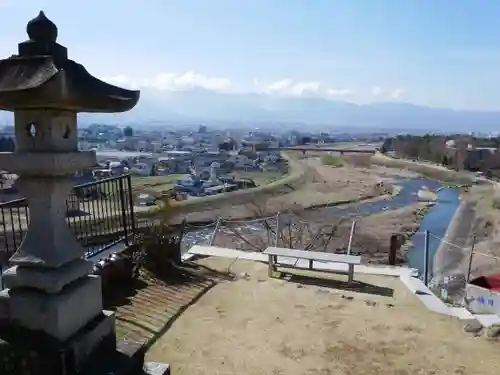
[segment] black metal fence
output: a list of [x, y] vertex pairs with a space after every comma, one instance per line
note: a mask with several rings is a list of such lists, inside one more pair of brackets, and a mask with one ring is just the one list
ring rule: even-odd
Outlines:
[[[129, 244], [135, 232], [135, 226], [130, 175], [123, 175], [75, 186], [67, 201], [67, 223], [79, 241], [86, 249], [86, 256], [91, 257], [119, 243]], [[4, 263], [18, 248], [26, 232], [29, 221], [29, 210], [25, 197], [0, 204], [0, 253], [2, 257], [0, 263]]]

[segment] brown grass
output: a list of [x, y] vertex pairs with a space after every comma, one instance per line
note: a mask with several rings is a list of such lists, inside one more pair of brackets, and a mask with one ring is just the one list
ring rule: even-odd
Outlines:
[[[474, 200], [477, 204], [476, 213], [476, 219], [474, 231], [476, 235], [476, 239], [475, 250], [476, 254], [473, 258], [471, 273], [472, 277], [488, 274], [500, 273], [500, 260], [494, 257], [500, 257], [500, 208], [498, 204], [499, 199], [498, 194], [492, 185], [484, 185], [482, 186], [474, 186], [469, 192], [464, 194], [464, 199]], [[462, 264], [464, 271], [469, 264]], [[470, 257], [467, 256], [464, 262], [468, 263]], [[481, 254], [487, 254], [487, 257]]]
[[[390, 168], [346, 165], [342, 167], [332, 167], [322, 165], [320, 159], [305, 159], [301, 161], [313, 168], [315, 172], [307, 182], [297, 189], [290, 187], [287, 192], [282, 192], [279, 196], [271, 197], [265, 200], [256, 202], [261, 206], [266, 208], [266, 213], [270, 214], [280, 211], [294, 210], [318, 205], [337, 204], [348, 201], [354, 201], [371, 197], [378, 197], [388, 193], [392, 190], [392, 180], [395, 175], [402, 176], [403, 171]], [[218, 209], [186, 214], [186, 220], [191, 221], [213, 220], [218, 217], [231, 218], [239, 218], [251, 216], [253, 211], [246, 205], [224, 205]], [[353, 163], [362, 164], [364, 160], [361, 156], [360, 160], [353, 161]], [[382, 188], [376, 185], [381, 181], [385, 182]], [[410, 173], [403, 172], [408, 176], [414, 176]]]
[[[398, 279], [376, 276], [354, 276], [359, 282], [354, 290], [346, 291], [343, 276], [334, 276], [324, 279], [294, 276], [288, 281], [267, 278], [266, 265], [239, 261], [231, 267], [237, 275], [246, 273], [236, 281], [220, 283], [189, 308], [156, 343], [147, 354], [149, 360], [170, 362], [174, 374], [248, 374], [325, 375], [330, 374], [347, 375], [370, 374], [398, 375], [423, 374], [497, 374], [498, 345], [494, 342], [469, 336], [462, 332], [460, 321], [428, 312]], [[226, 269], [233, 260], [209, 258], [202, 263], [220, 270]]]

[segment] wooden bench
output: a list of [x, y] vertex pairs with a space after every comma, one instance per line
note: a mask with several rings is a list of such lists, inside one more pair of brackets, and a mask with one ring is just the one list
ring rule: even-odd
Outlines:
[[[269, 263], [269, 277], [273, 277], [273, 273], [276, 271], [277, 267], [287, 267], [297, 269], [303, 269], [314, 270], [314, 261], [321, 262], [330, 262], [348, 264], [348, 282], [351, 283], [354, 277], [354, 265], [358, 265], [361, 264], [361, 256], [344, 255], [313, 251], [309, 251], [283, 248], [269, 247], [262, 253], [268, 255]], [[278, 263], [278, 257], [294, 258], [298, 260], [294, 265]], [[300, 259], [308, 260], [309, 264], [308, 268], [295, 266]], [[316, 271], [333, 272], [337, 272], [334, 270], [316, 269]]]

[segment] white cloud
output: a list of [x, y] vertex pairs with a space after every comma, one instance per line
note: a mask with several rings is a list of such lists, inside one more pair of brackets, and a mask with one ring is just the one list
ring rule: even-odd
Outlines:
[[375, 86], [371, 88], [371, 94], [376, 97], [380, 97], [384, 92], [384, 90], [379, 86]]
[[307, 94], [313, 94], [318, 93], [321, 87], [321, 83], [316, 81], [306, 81], [296, 82], [288, 78], [276, 81], [265, 84], [260, 84], [259, 81], [254, 81], [254, 85], [256, 86], [259, 91], [270, 94], [286, 95], [301, 96]]
[[[229, 78], [223, 77], [214, 77], [192, 72], [187, 72], [180, 74], [168, 72], [142, 78], [131, 77], [124, 74], [119, 74], [111, 76], [105, 76], [100, 79], [115, 85], [132, 89], [151, 88], [170, 91], [187, 90], [198, 88], [220, 92], [238, 92]], [[328, 88], [319, 81], [295, 81], [289, 78], [263, 83], [257, 80], [253, 81], [253, 90], [264, 94], [283, 96], [297, 96], [297, 97], [310, 95], [321, 96], [327, 98], [343, 98], [348, 97], [352, 100], [356, 100], [356, 94], [352, 89], [344, 87], [336, 88]], [[403, 88], [386, 89], [379, 86], [374, 86], [370, 88], [370, 95], [378, 100], [391, 99], [396, 100], [401, 98], [407, 91]]]
[[391, 92], [390, 97], [393, 99], [400, 99], [401, 97], [406, 91], [404, 88], [398, 88], [396, 89], [395, 89]]
[[192, 72], [187, 72], [182, 75], [177, 75], [173, 73], [163, 73], [158, 75], [148, 82], [148, 85], [161, 90], [168, 90], [185, 89], [200, 88], [216, 91], [225, 90], [231, 87], [232, 83], [228, 78], [222, 77], [210, 77]]
[[149, 87], [161, 90], [186, 90], [196, 88], [201, 88], [214, 91], [223, 91], [228, 89], [232, 86], [232, 82], [228, 78], [222, 77], [212, 77], [192, 72], [187, 72], [182, 74], [170, 73], [161, 73], [152, 77], [140, 79], [134, 79], [122, 74], [112, 76], [102, 77], [103, 80], [112, 84], [124, 86], [131, 88], [138, 88]]
[[381, 99], [399, 99], [406, 93], [406, 89], [402, 88], [388, 89], [383, 89], [382, 87], [378, 86], [373, 86], [370, 91], [372, 96]]
[[352, 94], [353, 93], [352, 90], [348, 89], [330, 89], [326, 91], [326, 94], [329, 96], [347, 96]]
[[130, 88], [138, 88], [138, 86], [135, 82], [125, 75], [121, 74], [117, 74], [119, 75], [111, 76], [106, 76], [99, 78], [102, 80], [111, 84], [121, 86], [126, 86]]

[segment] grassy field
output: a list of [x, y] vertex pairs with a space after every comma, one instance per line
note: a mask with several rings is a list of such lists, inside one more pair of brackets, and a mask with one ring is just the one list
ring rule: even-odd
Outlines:
[[151, 176], [132, 176], [132, 191], [141, 191], [145, 189], [153, 190], [157, 192], [167, 191], [174, 186], [176, 180], [180, 178], [184, 174], [169, 174], [171, 175]]
[[[168, 190], [174, 186], [176, 180], [183, 176], [182, 174], [170, 174], [172, 175], [152, 176], [132, 176], [132, 187], [133, 191], [141, 191], [145, 189], [152, 190], [160, 193], [160, 192]], [[229, 174], [239, 178], [249, 178], [255, 181], [258, 186], [267, 184], [277, 180], [283, 177], [286, 173], [278, 172], [240, 171], [236, 171]]]
[[247, 171], [249, 172], [241, 171], [236, 171], [229, 174], [238, 178], [247, 178], [251, 179], [259, 186], [263, 185], [268, 184], [281, 178], [286, 174], [285, 172], [271, 171], [262, 172], [258, 171]]
[[339, 166], [337, 167], [343, 166], [344, 162], [343, 158], [340, 156], [328, 155], [324, 155], [324, 153], [321, 157], [321, 161], [323, 165], [334, 166]]
[[[220, 281], [183, 312], [153, 344], [146, 355], [148, 360], [171, 363], [174, 374], [265, 375], [341, 375], [374, 374], [395, 375], [441, 374], [493, 375], [498, 373], [498, 341], [465, 333], [459, 320], [430, 312], [397, 278], [355, 273], [356, 282], [349, 286], [344, 275], [295, 272], [280, 279], [270, 279], [267, 275], [267, 265], [256, 262], [211, 257], [196, 262], [221, 277], [230, 270], [235, 277]], [[153, 324], [164, 314], [175, 309], [171, 302], [184, 298], [163, 297], [155, 291], [151, 294], [166, 304], [151, 320]], [[148, 299], [144, 297], [127, 307], [130, 316]], [[150, 318], [139, 312], [135, 316], [142, 316], [141, 325]], [[196, 293], [186, 285], [184, 295]]]

